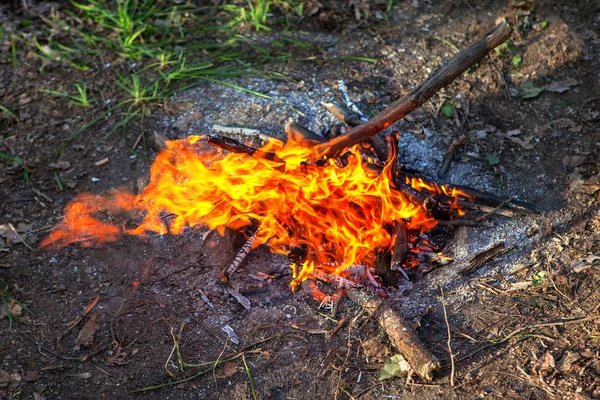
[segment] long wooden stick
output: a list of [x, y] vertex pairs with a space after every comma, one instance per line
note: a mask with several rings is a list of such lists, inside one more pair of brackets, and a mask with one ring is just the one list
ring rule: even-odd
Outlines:
[[467, 48], [461, 51], [433, 72], [425, 82], [401, 98], [370, 120], [352, 129], [347, 133], [317, 147], [318, 157], [333, 157], [339, 154], [345, 149], [364, 141], [387, 128], [423, 104], [442, 88], [449, 84], [469, 68], [480, 61], [492, 50], [510, 38], [511, 30], [507, 23], [503, 22], [492, 29], [483, 37]]

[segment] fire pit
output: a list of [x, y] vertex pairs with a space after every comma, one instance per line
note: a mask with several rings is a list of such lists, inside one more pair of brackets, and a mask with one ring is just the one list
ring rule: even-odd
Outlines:
[[[437, 225], [479, 225], [490, 214], [507, 209], [528, 210], [526, 204], [466, 187], [448, 184], [402, 165], [397, 156], [399, 133], [392, 128], [394, 123], [422, 104], [509, 37], [510, 29], [503, 22], [470, 47], [462, 51], [435, 71], [428, 80], [369, 121], [354, 110], [331, 104], [323, 105], [352, 129], [328, 140], [292, 122], [286, 125], [287, 142], [269, 138], [264, 146], [256, 148], [227, 137], [215, 135], [193, 136], [180, 140], [167, 142], [152, 166], [149, 185], [138, 195], [119, 190], [106, 195], [81, 194], [66, 208], [64, 220], [41, 245], [58, 248], [71, 244], [90, 246], [117, 240], [120, 235], [180, 234], [188, 227], [207, 226], [223, 235], [226, 229], [244, 232], [248, 241], [221, 274], [221, 280], [225, 285], [252, 248], [265, 244], [272, 252], [288, 256], [292, 270], [291, 288], [296, 291], [307, 278], [323, 280], [345, 290], [353, 300], [375, 315], [393, 343], [423, 379], [430, 380], [440, 364], [418, 341], [395, 312], [371, 292], [384, 294], [380, 282], [387, 286], [396, 284], [403, 269], [417, 266], [421, 263], [446, 262], [447, 258], [422, 235]], [[462, 219], [468, 210], [483, 213], [475, 219]], [[129, 222], [117, 223], [114, 216], [127, 214]], [[327, 298], [314, 286], [315, 298]], [[460, 143], [449, 149], [448, 161]], [[357, 290], [361, 286], [368, 286], [372, 292]], [[357, 267], [363, 272], [356, 279]]]

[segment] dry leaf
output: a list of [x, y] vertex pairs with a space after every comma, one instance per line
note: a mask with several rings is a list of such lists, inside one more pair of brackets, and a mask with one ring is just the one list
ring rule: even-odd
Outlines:
[[545, 90], [551, 92], [557, 93], [561, 93], [565, 92], [569, 90], [573, 87], [578, 85], [579, 83], [576, 79], [572, 78], [567, 78], [567, 79], [560, 81], [555, 81], [545, 87]]
[[569, 183], [569, 187], [570, 191], [578, 193], [585, 193], [591, 195], [595, 193], [600, 190], [599, 175], [594, 176], [586, 180], [585, 181], [579, 173], [574, 173], [570, 175]]
[[585, 162], [587, 156], [583, 155], [567, 155], [563, 158], [562, 163], [564, 167], [573, 168], [577, 167], [581, 165]]
[[565, 352], [562, 356], [557, 363], [557, 370], [563, 374], [568, 374], [572, 369], [574, 363], [581, 359], [581, 356], [576, 352], [570, 351]]
[[378, 363], [382, 362], [388, 356], [390, 352], [389, 348], [383, 344], [376, 338], [372, 338], [367, 340], [362, 343], [362, 347], [366, 358], [370, 363]]
[[528, 136], [523, 140], [517, 137], [510, 137], [510, 140], [515, 143], [519, 144], [523, 149], [527, 150], [531, 150], [535, 147], [531, 143], [532, 138], [533, 140], [533, 136]]
[[78, 345], [82, 345], [85, 347], [89, 347], [93, 343], [93, 339], [95, 334], [98, 329], [97, 320], [97, 314], [93, 313], [90, 317], [79, 333], [79, 334], [75, 342]]
[[64, 170], [68, 169], [71, 165], [69, 161], [59, 160], [58, 161], [48, 164], [48, 167], [52, 169], [60, 169]]
[[581, 132], [583, 125], [579, 124], [572, 120], [567, 118], [561, 118], [559, 119], [554, 121], [546, 125], [551, 128], [552, 128], [553, 125], [559, 128], [569, 130], [570, 132], [577, 133]]
[[221, 369], [219, 375], [217, 375], [217, 378], [229, 378], [236, 374], [238, 372], [237, 369], [237, 363], [234, 361], [230, 361], [226, 363], [225, 363]]
[[14, 317], [20, 317], [22, 313], [23, 307], [14, 300], [10, 300], [8, 304], [8, 312]]
[[551, 353], [550, 352], [546, 352], [543, 357], [539, 360], [539, 364], [538, 364], [540, 372], [550, 372], [555, 366], [555, 360]]

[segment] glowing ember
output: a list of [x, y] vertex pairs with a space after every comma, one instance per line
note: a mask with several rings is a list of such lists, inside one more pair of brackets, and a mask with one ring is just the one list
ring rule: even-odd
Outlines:
[[[307, 249], [306, 262], [295, 272], [293, 285], [300, 283], [314, 270], [336, 275], [354, 264], [374, 265], [374, 250], [392, 247], [392, 239], [385, 227], [396, 220], [405, 219], [410, 230], [425, 231], [435, 226], [436, 222], [421, 206], [413, 204], [391, 184], [389, 166], [378, 172], [368, 168], [357, 149], [353, 149], [347, 165], [341, 167], [333, 159], [322, 165], [304, 163], [312, 157], [311, 148], [290, 140], [286, 144], [273, 140], [260, 150], [277, 154], [274, 160], [218, 150], [208, 144], [205, 136], [192, 136], [182, 140], [169, 141], [152, 166], [150, 183], [139, 195], [118, 191], [105, 195], [82, 194], [66, 207], [64, 220], [41, 245], [59, 247], [74, 243], [84, 246], [90, 246], [117, 239], [122, 234], [143, 236], [151, 232], [162, 234], [181, 234], [187, 226], [194, 227], [205, 225], [223, 234], [225, 227], [239, 230], [256, 220], [261, 225], [253, 247], [267, 243], [272, 251], [286, 255], [298, 245]], [[129, 211], [137, 211], [143, 220], [133, 229], [111, 221], [112, 216]], [[445, 188], [426, 188], [427, 190], [453, 196], [457, 193], [447, 193]], [[425, 183], [414, 180], [408, 183], [418, 189]]]

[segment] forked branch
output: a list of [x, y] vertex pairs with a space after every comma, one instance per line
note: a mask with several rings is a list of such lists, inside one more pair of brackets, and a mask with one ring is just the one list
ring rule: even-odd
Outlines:
[[423, 104], [442, 88], [446, 86], [468, 69], [480, 61], [492, 50], [510, 38], [511, 30], [507, 23], [502, 22], [468, 48], [464, 49], [434, 71], [427, 80], [374, 117], [367, 122], [353, 128], [347, 133], [317, 147], [317, 153], [319, 157], [333, 157], [340, 154], [343, 150], [366, 140], [387, 128]]

